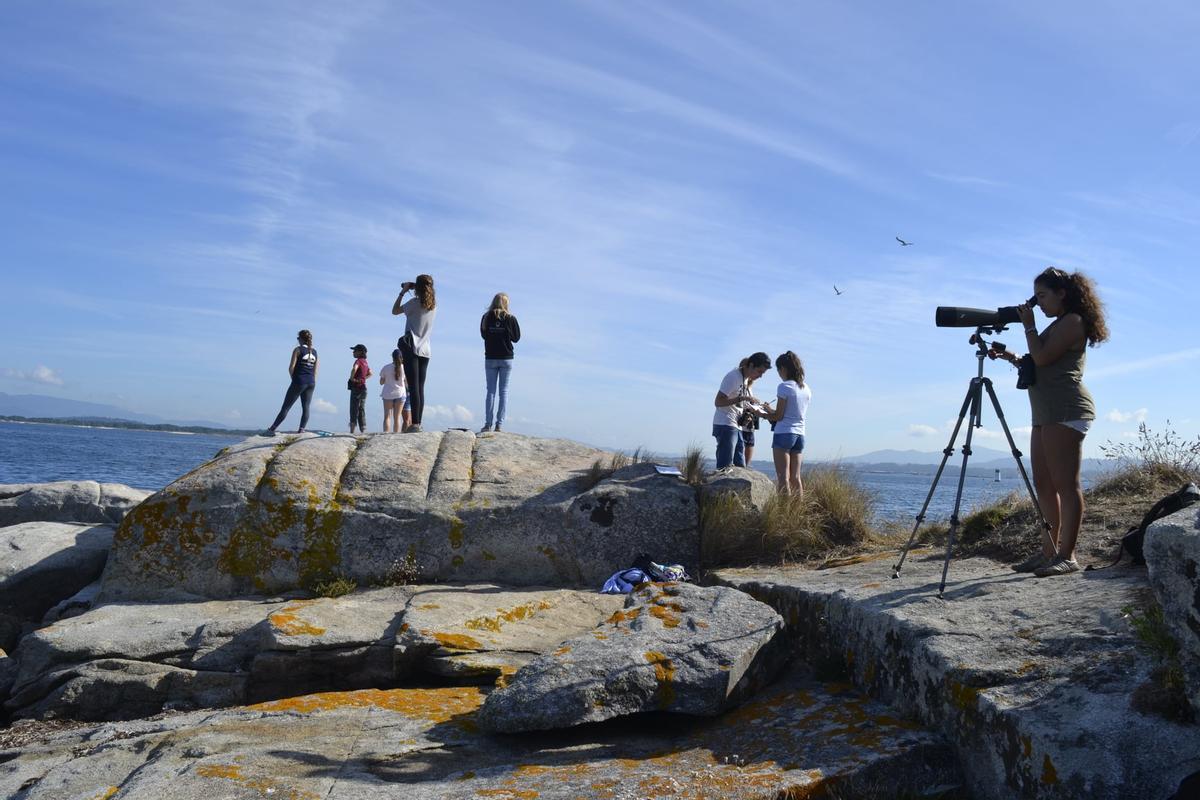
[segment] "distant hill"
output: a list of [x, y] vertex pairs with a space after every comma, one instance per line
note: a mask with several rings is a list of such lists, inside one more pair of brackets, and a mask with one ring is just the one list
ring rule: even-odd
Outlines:
[[228, 424], [206, 420], [172, 420], [149, 414], [141, 414], [113, 405], [35, 394], [11, 395], [0, 391], [0, 415], [17, 416], [32, 418], [56, 418], [118, 420], [141, 422], [159, 425], [167, 424], [180, 426], [219, 429], [232, 429]]
[[[943, 457], [943, 451], [894, 450], [888, 449], [875, 451], [860, 455], [841, 458], [837, 462], [846, 467], [876, 471], [921, 472], [935, 472]], [[968, 462], [968, 473], [979, 474], [998, 469], [1007, 472], [1016, 468], [1011, 452], [973, 445], [972, 454]], [[1100, 459], [1084, 458], [1081, 466], [1084, 473], [1096, 473], [1111, 467], [1112, 462]], [[956, 473], [962, 462], [962, 446], [959, 442], [947, 464], [947, 470]], [[1027, 471], [1029, 467], [1027, 444], [1018, 443]]]

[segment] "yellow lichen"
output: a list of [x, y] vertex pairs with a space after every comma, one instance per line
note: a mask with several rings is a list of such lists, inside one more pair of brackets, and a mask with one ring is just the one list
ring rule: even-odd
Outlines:
[[319, 796], [314, 793], [290, 787], [269, 778], [250, 777], [244, 775], [241, 767], [236, 765], [201, 765], [196, 770], [196, 774], [202, 777], [226, 780], [239, 784], [256, 792], [263, 796], [277, 797], [283, 800], [319, 800]]
[[675, 668], [670, 659], [660, 652], [651, 651], [644, 654], [646, 661], [653, 666], [659, 689], [659, 707], [664, 710], [671, 705], [675, 698], [675, 688], [673, 684], [675, 675]]
[[954, 681], [947, 681], [946, 684], [950, 699], [953, 705], [963, 711], [969, 712], [975, 710], [977, 706], [977, 699], [982, 689], [970, 686]]
[[300, 600], [293, 602], [281, 609], [269, 615], [268, 622], [279, 632], [289, 636], [319, 636], [325, 633], [326, 629], [314, 625], [300, 618], [296, 612], [319, 601], [313, 600]]
[[468, 629], [477, 630], [487, 630], [499, 633], [504, 624], [530, 618], [540, 611], [554, 608], [554, 604], [544, 599], [536, 603], [531, 602], [508, 610], [502, 609], [497, 609], [498, 613], [495, 617], [481, 617], [469, 620], [464, 624]]
[[96, 796], [91, 800], [109, 800], [119, 791], [119, 787], [114, 786], [110, 786]]
[[1045, 785], [1053, 785], [1058, 783], [1058, 779], [1056, 770], [1050, 758], [1049, 754], [1046, 754], [1044, 758], [1042, 775], [1041, 776], [1041, 782]]
[[451, 548], [455, 550], [459, 549], [463, 546], [464, 538], [465, 525], [461, 519], [456, 517], [451, 520], [448, 536]]
[[249, 706], [250, 710], [269, 712], [294, 712], [304, 714], [350, 708], [377, 708], [436, 723], [441, 723], [472, 714], [483, 703], [484, 695], [480, 687], [468, 686], [430, 689], [372, 689], [314, 694], [272, 701]]
[[423, 629], [420, 634], [434, 639], [444, 647], [451, 649], [466, 650], [473, 650], [478, 651], [484, 649], [480, 642], [469, 635], [438, 632]]

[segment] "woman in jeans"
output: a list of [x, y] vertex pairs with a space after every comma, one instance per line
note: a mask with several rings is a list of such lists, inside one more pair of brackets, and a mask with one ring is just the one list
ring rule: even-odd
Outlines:
[[[405, 376], [412, 408], [412, 421], [404, 432], [420, 432], [425, 400], [424, 386], [431, 352], [430, 345], [431, 332], [436, 312], [436, 304], [433, 278], [427, 274], [417, 275], [415, 282], [404, 282], [392, 310], [393, 315], [406, 315], [406, 332], [398, 342], [398, 347], [402, 352]], [[415, 296], [405, 301], [405, 295], [412, 290]]]
[[749, 382], [759, 379], [770, 367], [770, 358], [766, 353], [757, 352], [742, 361], [740, 365], [726, 374], [721, 383], [714, 402], [713, 435], [716, 440], [716, 469], [720, 470], [732, 465], [745, 466], [743, 443], [739, 423], [739, 416], [745, 408], [745, 403], [750, 397]]
[[[480, 432], [500, 431], [506, 415], [508, 383], [514, 355], [513, 344], [520, 340], [521, 333], [517, 318], [509, 312], [509, 297], [502, 292], [495, 295], [490, 307], [481, 319], [480, 333], [485, 343], [485, 374], [486, 378], [485, 423]], [[498, 409], [494, 408], [499, 395]]]
[[278, 427], [284, 420], [297, 399], [302, 403], [302, 414], [298, 432], [304, 433], [308, 424], [310, 403], [314, 391], [318, 368], [318, 359], [317, 352], [312, 346], [312, 333], [305, 329], [298, 332], [297, 336], [298, 344], [292, 352], [288, 370], [291, 377], [291, 382], [287, 391], [281, 408], [274, 422], [262, 435], [267, 436], [274, 436]]
[[[1034, 299], [1044, 315], [1055, 320], [1039, 334], [1031, 306], [1025, 303], [1017, 307], [1031, 358], [1036, 368], [1036, 382], [1028, 388], [1032, 414], [1030, 459], [1039, 506], [1051, 529], [1049, 537], [1043, 537], [1042, 549], [1012, 568], [1019, 572], [1032, 572], [1039, 577], [1066, 575], [1080, 570], [1074, 551], [1081, 528], [1084, 506], [1080, 472], [1083, 440], [1095, 418], [1094, 401], [1082, 382], [1086, 348], [1109, 339], [1103, 307], [1092, 280], [1080, 272], [1069, 273], [1051, 266], [1034, 279]], [[997, 352], [992, 348], [991, 355], [1015, 363], [1020, 360], [1012, 351]]]

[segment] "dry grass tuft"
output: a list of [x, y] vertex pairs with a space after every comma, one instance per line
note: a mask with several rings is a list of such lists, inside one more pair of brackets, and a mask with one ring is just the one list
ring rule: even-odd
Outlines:
[[700, 486], [703, 482], [707, 466], [707, 460], [703, 455], [703, 449], [693, 442], [687, 449], [684, 456], [680, 459], [678, 466], [686, 482], [693, 486]]
[[701, 502], [702, 561], [707, 567], [761, 563], [780, 563], [818, 560], [845, 549], [859, 546], [872, 536], [871, 522], [874, 514], [874, 498], [837, 467], [824, 467], [808, 471], [804, 476], [805, 492], [803, 497], [776, 494], [758, 511], [730, 492], [708, 496]]
[[656, 460], [655, 456], [641, 447], [637, 447], [631, 454], [627, 454], [622, 451], [614, 451], [607, 461], [602, 458], [596, 459], [586, 472], [580, 475], [577, 479], [581, 491], [589, 490], [624, 467], [645, 462], [651, 462]]

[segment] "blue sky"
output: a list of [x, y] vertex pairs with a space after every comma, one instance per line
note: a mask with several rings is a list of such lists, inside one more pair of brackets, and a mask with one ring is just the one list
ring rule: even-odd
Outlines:
[[[323, 362], [314, 427], [344, 428], [351, 344], [365, 342], [378, 368], [403, 329], [389, 310], [400, 283], [423, 271], [436, 277], [439, 303], [428, 386], [427, 427], [481, 424], [484, 380], [477, 319], [496, 291], [507, 291], [523, 328], [509, 402], [511, 430], [675, 454], [694, 441], [709, 447], [713, 395], [722, 376], [750, 351], [799, 352], [815, 394], [809, 416], [809, 456], [823, 459], [883, 448], [942, 449], [975, 365], [966, 330], [933, 327], [935, 305], [1010, 306], [1030, 295], [1032, 277], [1048, 264], [1089, 272], [1107, 303], [1113, 340], [1089, 353], [1087, 380], [1101, 416], [1084, 449], [1129, 437], [1139, 421], [1194, 437], [1200, 432], [1195, 257], [1200, 241], [1200, 7], [1190, 3], [702, 2], [50, 3], [16, 0], [0, 7], [0, 217], [3, 221], [0, 392], [56, 394], [161, 415], [260, 428], [271, 420], [287, 385], [286, 362], [298, 327], [312, 328]], [[1007, 364], [988, 365], [1018, 439], [1027, 438], [1028, 404]], [[769, 372], [758, 393], [769, 397], [777, 380]], [[992, 423], [983, 444], [1002, 445]]]

